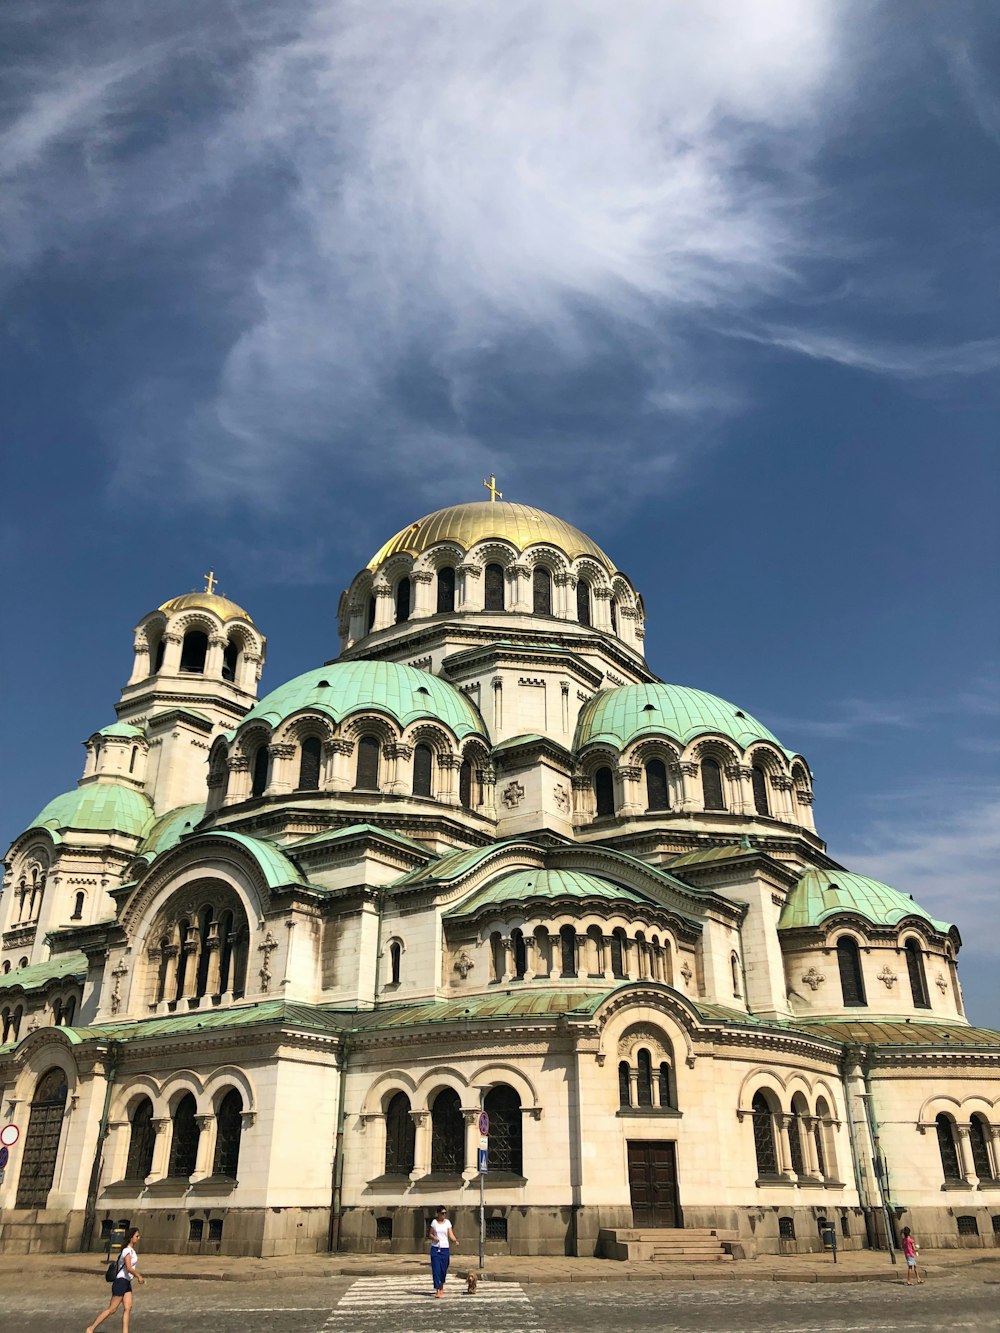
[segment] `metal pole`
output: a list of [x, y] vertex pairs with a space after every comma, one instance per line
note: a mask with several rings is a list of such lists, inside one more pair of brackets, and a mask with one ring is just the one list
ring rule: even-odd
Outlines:
[[[485, 1207], [484, 1184], [484, 1173], [480, 1169], [479, 1174], [479, 1265], [480, 1275], [484, 1274], [485, 1260]], [[484, 1109], [485, 1097], [485, 1088], [480, 1088], [479, 1105], [481, 1115]]]

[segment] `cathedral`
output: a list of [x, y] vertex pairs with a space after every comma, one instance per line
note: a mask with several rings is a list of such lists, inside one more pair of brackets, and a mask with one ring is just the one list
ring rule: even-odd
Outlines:
[[340, 599], [338, 656], [264, 693], [265, 637], [249, 613], [213, 588], [172, 598], [139, 619], [114, 721], [91, 734], [78, 787], [53, 797], [8, 849], [0, 904], [0, 1188], [0, 1251], [19, 1253], [98, 1249], [120, 1224], [140, 1225], [148, 1251], [265, 1256], [335, 1250], [419, 1250], [433, 1206], [446, 1201], [460, 1236], [475, 1236], [482, 1179], [488, 1248], [497, 1253], [643, 1257], [657, 1232], [690, 1228], [736, 1256], [817, 1250], [832, 1228], [842, 1249], [887, 1244], [908, 1223], [928, 1247], [1000, 1245], [1000, 1033], [971, 1026], [962, 1007], [957, 926], [935, 918], [908, 894], [837, 864], [817, 831], [809, 759], [743, 708], [692, 686], [663, 683], [643, 657], [647, 605], [630, 579], [592, 539], [563, 519], [498, 497], [437, 510], [395, 534], [358, 573]]

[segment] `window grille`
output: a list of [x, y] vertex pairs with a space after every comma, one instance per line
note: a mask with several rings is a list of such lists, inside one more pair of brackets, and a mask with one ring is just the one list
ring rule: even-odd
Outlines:
[[298, 785], [298, 790], [315, 790], [319, 788], [321, 764], [321, 743], [318, 737], [308, 737], [302, 744]]
[[391, 1175], [407, 1175], [414, 1170], [415, 1152], [415, 1125], [410, 1114], [410, 1103], [406, 1093], [400, 1092], [394, 1095], [390, 1101], [386, 1113], [386, 1139], [385, 1172]]
[[841, 1231], [842, 1237], [846, 1238], [850, 1238], [850, 1220], [848, 1215], [842, 1215], [840, 1219]]
[[391, 1216], [376, 1217], [376, 1234], [375, 1239], [378, 1241], [391, 1241], [393, 1234], [393, 1220]]
[[619, 1100], [621, 1107], [631, 1107], [631, 1088], [630, 1067], [627, 1061], [620, 1061], [618, 1068]]
[[647, 806], [648, 810], [669, 810], [669, 799], [666, 768], [661, 760], [656, 759], [650, 761], [646, 766]]
[[623, 933], [619, 929], [612, 934], [610, 948], [612, 973], [615, 978], [625, 978]]
[[508, 1242], [508, 1223], [506, 1217], [491, 1217], [485, 1219], [485, 1240], [496, 1242]]
[[614, 777], [611, 769], [607, 767], [601, 767], [595, 772], [594, 783], [597, 813], [597, 817], [606, 817], [615, 815]]
[[468, 760], [463, 760], [459, 772], [459, 796], [462, 807], [466, 809], [472, 809], [472, 766]]
[[144, 1181], [151, 1171], [155, 1142], [155, 1129], [152, 1123], [153, 1109], [151, 1101], [144, 1097], [137, 1106], [132, 1117], [132, 1123], [125, 1179], [136, 1181]]
[[552, 615], [551, 587], [551, 575], [545, 568], [536, 566], [532, 575], [533, 612], [537, 615]]
[[500, 1085], [488, 1091], [484, 1104], [490, 1118], [489, 1147], [490, 1168], [494, 1171], [509, 1172], [520, 1177], [523, 1173], [522, 1144], [522, 1118], [520, 1098], [514, 1089], [506, 1085]]
[[652, 1107], [652, 1066], [650, 1053], [644, 1049], [637, 1052], [637, 1068], [638, 1072], [637, 1087], [637, 1100], [640, 1107]]
[[358, 741], [357, 770], [355, 788], [365, 790], [377, 790], [379, 783], [378, 776], [380, 752], [380, 746], [378, 740], [371, 736], [364, 736]]
[[993, 1233], [996, 1235], [1000, 1236], [1000, 1214], [993, 1216], [991, 1220]]
[[777, 1156], [772, 1112], [769, 1104], [762, 1093], [757, 1093], [752, 1102], [752, 1117], [757, 1167], [759, 1176], [772, 1176], [778, 1174]]
[[240, 1093], [235, 1089], [230, 1089], [220, 1103], [217, 1115], [217, 1136], [214, 1167], [214, 1174], [236, 1179], [238, 1174], [238, 1169], [242, 1124], [243, 1101]]
[[591, 612], [590, 589], [589, 584], [583, 579], [579, 579], [576, 590], [577, 606], [577, 619], [581, 625], [591, 626]]
[[836, 949], [841, 982], [843, 1002], [846, 1007], [862, 1007], [867, 1006], [859, 950], [856, 941], [848, 936], [841, 936], [837, 941]]
[[459, 1173], [464, 1169], [465, 1145], [464, 1121], [459, 1096], [453, 1089], [445, 1089], [436, 1097], [431, 1113], [432, 1123], [431, 1168], [435, 1172]]
[[792, 1170], [800, 1177], [806, 1174], [801, 1133], [802, 1127], [801, 1115], [794, 1109], [788, 1121], [788, 1131]]
[[919, 1008], [931, 1008], [930, 1003], [921, 949], [916, 939], [911, 938], [906, 941], [905, 949], [909, 981], [913, 1005]]
[[970, 1145], [975, 1173], [980, 1181], [991, 1181], [994, 1175], [991, 1161], [986, 1130], [981, 1117], [974, 1115], [970, 1122]]
[[208, 1237], [209, 1243], [221, 1243], [223, 1235], [223, 1218], [209, 1219]]
[[936, 1130], [944, 1177], [947, 1182], [962, 1179], [954, 1133], [954, 1126], [948, 1116], [942, 1113], [936, 1117]]
[[415, 747], [413, 762], [413, 795], [430, 797], [432, 793], [431, 787], [432, 779], [432, 752], [430, 747], [424, 744], [420, 744]]
[[195, 1170], [200, 1133], [196, 1120], [196, 1104], [193, 1095], [185, 1094], [178, 1103], [173, 1118], [173, 1132], [168, 1173], [169, 1177], [188, 1178]]
[[956, 1218], [957, 1226], [957, 1231], [960, 1236], [979, 1236], [978, 1222], [976, 1217], [972, 1215], [963, 1215]]
[[189, 1243], [199, 1243], [203, 1240], [204, 1230], [204, 1223], [203, 1219], [195, 1218], [189, 1218]]
[[444, 567], [438, 571], [437, 580], [437, 613], [453, 613], [455, 608], [455, 570], [451, 567]]
[[768, 799], [766, 774], [764, 769], [758, 765], [753, 765], [751, 772], [752, 787], [755, 809], [758, 814], [766, 816], [770, 815]]
[[576, 939], [575, 932], [572, 926], [567, 925], [560, 928], [561, 958], [561, 965], [562, 975], [568, 977], [577, 975], [576, 960]]
[[779, 1238], [785, 1240], [795, 1240], [795, 1232], [794, 1219], [791, 1217], [779, 1217]]
[[722, 786], [721, 769], [719, 763], [711, 758], [707, 758], [702, 761], [701, 768], [704, 805], [705, 810], [726, 810]]
[[486, 566], [484, 571], [485, 611], [503, 611], [505, 607], [505, 577], [503, 567], [498, 564], [492, 563]]

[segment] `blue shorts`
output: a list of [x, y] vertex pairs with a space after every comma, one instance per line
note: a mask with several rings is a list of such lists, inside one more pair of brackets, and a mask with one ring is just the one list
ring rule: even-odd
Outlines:
[[115, 1278], [112, 1284], [112, 1296], [116, 1298], [132, 1292], [132, 1283], [130, 1279], [126, 1277]]
[[917, 1260], [915, 1256], [906, 1256], [906, 1262], [908, 1267], [915, 1268], [917, 1265]]

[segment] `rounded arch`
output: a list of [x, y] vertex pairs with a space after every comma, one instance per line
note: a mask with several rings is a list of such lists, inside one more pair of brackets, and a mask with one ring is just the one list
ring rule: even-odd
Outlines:
[[235, 1088], [241, 1095], [244, 1111], [256, 1111], [257, 1105], [254, 1085], [248, 1073], [239, 1066], [225, 1065], [217, 1068], [206, 1078], [204, 1088], [205, 1097], [212, 1109], [213, 1113], [217, 1113], [219, 1104], [228, 1091]]
[[456, 1092], [461, 1101], [468, 1091], [468, 1082], [459, 1070], [451, 1066], [442, 1065], [426, 1070], [420, 1077], [414, 1090], [414, 1109], [429, 1109], [438, 1093], [447, 1087]]
[[130, 1077], [127, 1084], [117, 1089], [112, 1097], [110, 1119], [115, 1120], [131, 1119], [137, 1104], [144, 1099], [148, 1099], [152, 1104], [155, 1116], [166, 1116], [166, 1104], [163, 1098], [160, 1083], [149, 1074], [137, 1074]]
[[385, 1112], [388, 1103], [397, 1092], [403, 1091], [412, 1101], [417, 1089], [417, 1083], [408, 1070], [394, 1068], [379, 1074], [368, 1087], [362, 1100], [360, 1115], [369, 1116]]
[[172, 1073], [163, 1081], [162, 1092], [163, 1104], [169, 1116], [175, 1115], [178, 1103], [188, 1094], [194, 1097], [198, 1114], [209, 1114], [211, 1110], [202, 1079], [193, 1070], [183, 1069]]
[[772, 1109], [775, 1113], [781, 1112], [788, 1099], [786, 1082], [776, 1070], [759, 1066], [747, 1072], [741, 1083], [738, 1095], [738, 1109], [744, 1112], [749, 1112], [753, 1097], [762, 1091], [772, 1104]]
[[491, 1084], [503, 1083], [513, 1088], [519, 1095], [522, 1108], [528, 1111], [540, 1111], [541, 1105], [535, 1084], [525, 1073], [514, 1065], [499, 1061], [492, 1061], [479, 1066], [470, 1076], [468, 1086], [472, 1089], [482, 1090]]

